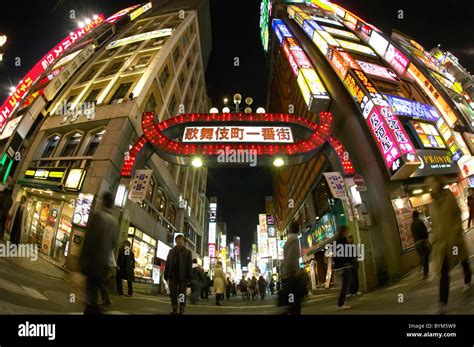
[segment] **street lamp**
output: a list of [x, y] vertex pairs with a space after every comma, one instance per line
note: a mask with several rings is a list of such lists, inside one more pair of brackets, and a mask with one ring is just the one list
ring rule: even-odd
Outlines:
[[241, 102], [242, 98], [241, 94], [236, 93], [235, 95], [234, 93], [233, 99], [234, 103], [236, 106], [236, 113], [240, 112], [239, 111], [239, 106]]

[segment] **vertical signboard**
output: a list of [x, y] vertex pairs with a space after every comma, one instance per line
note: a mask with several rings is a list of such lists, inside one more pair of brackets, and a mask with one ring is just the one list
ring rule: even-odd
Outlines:
[[[216, 257], [216, 223], [217, 207], [217, 203], [215, 202], [211, 202], [209, 206], [210, 210], [209, 221], [208, 252], [208, 257], [212, 258]], [[216, 200], [215, 198], [214, 201]]]
[[259, 214], [259, 218], [258, 239], [258, 250], [260, 257], [267, 257], [269, 256], [268, 247], [268, 242], [267, 225], [266, 214]]
[[135, 202], [144, 200], [150, 183], [153, 172], [153, 170], [137, 170], [133, 179], [131, 182], [131, 187], [129, 195], [129, 199]]

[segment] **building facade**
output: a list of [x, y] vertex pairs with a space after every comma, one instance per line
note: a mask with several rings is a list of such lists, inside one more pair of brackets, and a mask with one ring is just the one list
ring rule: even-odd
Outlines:
[[[14, 198], [26, 195], [28, 216], [22, 242], [36, 243], [45, 255], [75, 270], [86, 230], [88, 216], [103, 192], [110, 191], [116, 196], [117, 215], [121, 228], [119, 244], [128, 239], [132, 244], [136, 260], [135, 277], [137, 282], [142, 282], [144, 290], [150, 290], [150, 284], [158, 284], [165, 260], [157, 257], [157, 241], [173, 247], [175, 232], [186, 235], [187, 246], [198, 259], [203, 257], [207, 205], [205, 195], [207, 180], [207, 170], [173, 165], [153, 154], [140, 169], [152, 170], [145, 198], [135, 203], [127, 198], [131, 182], [120, 177], [121, 166], [130, 147], [141, 134], [141, 116], [143, 112], [154, 112], [158, 122], [182, 113], [207, 112], [210, 108], [204, 75], [211, 48], [209, 1], [174, 1], [161, 5], [153, 2], [127, 9], [106, 19], [86, 36], [82, 46], [52, 66], [49, 73], [56, 76], [36, 96], [29, 106], [20, 109], [9, 120], [32, 118], [31, 126], [18, 149], [22, 159], [6, 174], [5, 183], [15, 182]], [[19, 125], [6, 141], [4, 152], [8, 154], [11, 141], [18, 137]], [[74, 66], [68, 77], [63, 74]]]

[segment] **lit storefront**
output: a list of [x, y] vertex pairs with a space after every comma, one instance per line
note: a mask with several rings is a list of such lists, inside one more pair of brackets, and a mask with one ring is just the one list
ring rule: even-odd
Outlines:
[[153, 269], [155, 262], [155, 260], [157, 241], [142, 231], [131, 225], [128, 232], [128, 241], [131, 243], [133, 252], [135, 257], [135, 268], [134, 273], [136, 282], [140, 282], [149, 284], [153, 283]]

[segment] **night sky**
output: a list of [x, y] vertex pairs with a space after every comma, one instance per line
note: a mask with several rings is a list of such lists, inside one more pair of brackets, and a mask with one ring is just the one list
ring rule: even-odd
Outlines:
[[[221, 109], [224, 96], [230, 99], [234, 93], [239, 92], [245, 97], [250, 96], [254, 99], [254, 108], [266, 105], [267, 71], [261, 46], [258, 29], [260, 0], [243, 0], [237, 1], [211, 0], [211, 11], [213, 30], [213, 50], [206, 75], [208, 94], [213, 100], [213, 105]], [[78, 19], [98, 13], [112, 14], [118, 10], [137, 3], [136, 1], [62, 0], [34, 0], [2, 3], [0, 14], [0, 32], [9, 35], [5, 61], [0, 64], [0, 99], [5, 100], [10, 85], [15, 85], [32, 66], [50, 49], [76, 27], [76, 21], [69, 18], [70, 10], [75, 10]], [[449, 50], [460, 59], [461, 64], [469, 71], [474, 72], [474, 44], [472, 38], [474, 10], [472, 1], [454, 0], [442, 2], [406, 0], [392, 1], [368, 0], [352, 1], [334, 0], [389, 35], [393, 27], [413, 37], [428, 50], [440, 43], [443, 50]], [[218, 218], [228, 223], [229, 235], [241, 235], [243, 263], [249, 253], [259, 212], [264, 212], [264, 196], [272, 194], [271, 177], [268, 169], [209, 169], [208, 196], [218, 196]], [[22, 60], [22, 65], [15, 68], [13, 58], [19, 56]], [[240, 66], [234, 66], [234, 57], [239, 57]], [[399, 9], [403, 10], [404, 19], [398, 19]]]

